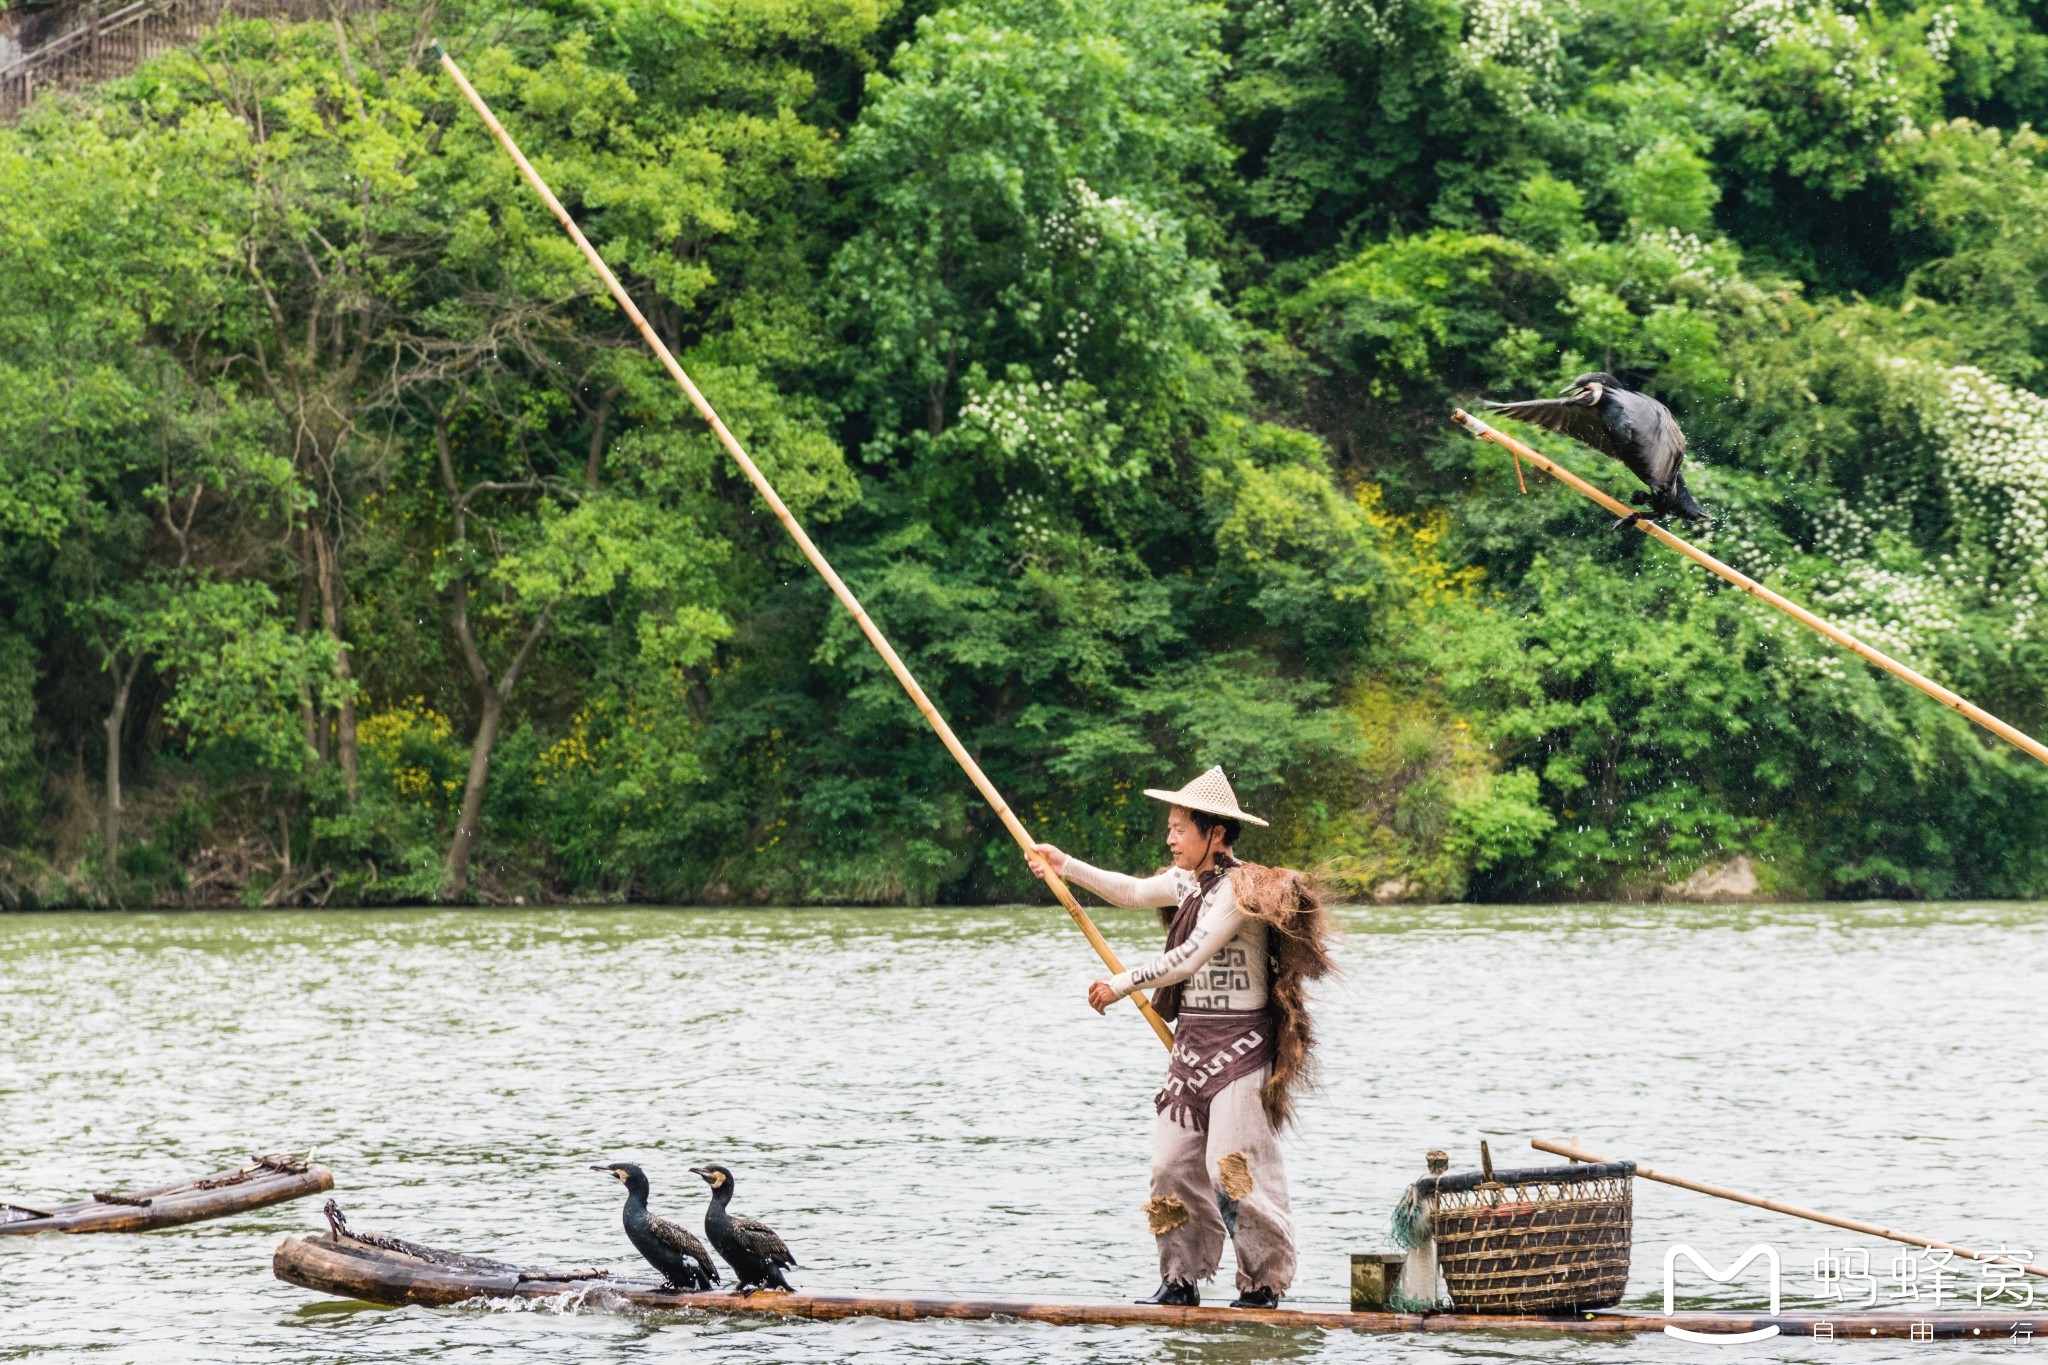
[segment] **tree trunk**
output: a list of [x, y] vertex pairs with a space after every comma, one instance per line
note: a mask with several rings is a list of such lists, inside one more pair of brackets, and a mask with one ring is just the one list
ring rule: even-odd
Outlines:
[[480, 813], [486, 789], [491, 754], [507, 702], [549, 624], [555, 605], [544, 606], [530, 627], [519, 650], [495, 683], [469, 629], [466, 604], [467, 584], [459, 579], [454, 585], [455, 597], [453, 624], [480, 690], [480, 714], [472, 750], [461, 813], [446, 863], [442, 899], [451, 901], [466, 892], [472, 851], [480, 823]]
[[[516, 653], [495, 681], [471, 628], [468, 609], [469, 580], [460, 575], [451, 583], [450, 624], [479, 692], [480, 708], [460, 817], [449, 849], [441, 895], [444, 900], [454, 900], [467, 892], [471, 857], [479, 826], [491, 755], [506, 705], [549, 624], [555, 605], [551, 603], [538, 612]], [[449, 438], [450, 411], [438, 419], [435, 433], [437, 457], [451, 506], [451, 546], [459, 551], [466, 539], [466, 496], [460, 492], [455, 477]], [[593, 453], [601, 450], [602, 428], [593, 436]]]
[[489, 766], [505, 703], [496, 688], [484, 687], [482, 697], [482, 709], [473, 743], [461, 812], [448, 855], [442, 895], [447, 900], [457, 899], [467, 890], [471, 857], [486, 791]]
[[121, 735], [125, 719], [126, 695], [124, 691], [118, 696], [105, 721], [107, 740], [104, 819], [105, 861], [110, 875], [117, 864], [122, 822], [121, 765]]
[[937, 381], [929, 386], [927, 398], [928, 405], [927, 422], [928, 435], [934, 438], [943, 435], [946, 429], [946, 406], [950, 388], [950, 381], [957, 362], [957, 355], [954, 349], [949, 347], [941, 375]]
[[115, 693], [104, 724], [107, 738], [104, 825], [106, 870], [110, 878], [117, 869], [123, 814], [121, 760], [126, 711], [131, 697], [133, 683], [140, 664], [140, 655], [130, 660], [125, 670], [117, 671]]
[[602, 468], [605, 435], [612, 404], [618, 392], [616, 388], [609, 388], [601, 394], [592, 422], [592, 433], [588, 448], [585, 472], [585, 487], [594, 491], [599, 485]]
[[[298, 684], [299, 700], [306, 743], [324, 765], [328, 757], [326, 717], [316, 711], [309, 682], [302, 674]], [[297, 632], [301, 641], [311, 633], [314, 571], [314, 558], [311, 552], [309, 535], [302, 533], [302, 539], [306, 541], [300, 560]]]
[[343, 770], [348, 799], [355, 800], [357, 780], [357, 743], [348, 648], [341, 632], [339, 606], [340, 589], [338, 568], [323, 529], [315, 525], [308, 533], [315, 551], [323, 624], [336, 646], [336, 670], [340, 683], [336, 730], [336, 750]]

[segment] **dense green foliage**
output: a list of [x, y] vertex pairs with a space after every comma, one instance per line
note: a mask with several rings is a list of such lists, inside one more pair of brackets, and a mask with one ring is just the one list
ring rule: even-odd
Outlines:
[[[424, 52], [430, 19], [1037, 834], [1114, 864], [1149, 859], [1160, 813], [1137, 790], [1218, 762], [1276, 826], [1244, 851], [1318, 866], [1358, 895], [1642, 896], [1742, 854], [1784, 895], [2048, 895], [2048, 769], [1630, 534], [1446, 425], [1452, 403], [1553, 391], [1576, 371], [1605, 367], [1667, 400], [1687, 427], [1712, 550], [2035, 732], [2048, 720], [2048, 154], [2048, 14], [2018, 0], [1834, 8], [1825, 0], [977, 0], [900, 8], [889, 0], [554, 0], [540, 7], [390, 8], [346, 26], [239, 23], [87, 96], [44, 99], [0, 148], [0, 903], [319, 903], [448, 897], [935, 901], [1033, 894], [995, 822]], [[1619, 492], [1620, 468], [1548, 437], [1543, 448]]]

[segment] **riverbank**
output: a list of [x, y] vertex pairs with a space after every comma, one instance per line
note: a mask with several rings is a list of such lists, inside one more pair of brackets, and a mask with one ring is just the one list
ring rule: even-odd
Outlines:
[[[434, 885], [432, 864], [386, 880], [373, 865], [368, 874], [314, 865], [293, 867], [277, 846], [246, 835], [230, 843], [201, 845], [180, 859], [144, 844], [116, 877], [108, 878], [97, 864], [83, 858], [62, 869], [34, 856], [0, 849], [0, 913], [53, 910], [194, 910], [321, 909], [346, 890], [348, 899], [385, 908], [427, 907], [443, 903], [421, 889]], [[522, 868], [490, 863], [475, 866], [464, 905], [510, 908], [567, 908], [597, 903], [657, 903], [682, 908], [783, 904], [760, 889], [744, 896], [723, 885], [706, 886], [698, 896], [673, 899], [636, 895], [630, 886], [611, 897], [593, 896], [589, 887], [550, 883], [540, 859]], [[1555, 903], [1648, 903], [1723, 904], [1818, 899], [1775, 887], [1767, 864], [1740, 855], [1703, 864], [1680, 877], [1646, 878], [1617, 890], [1614, 884], [1556, 897]], [[1340, 857], [1306, 863], [1332, 900], [1361, 905], [1430, 905], [1458, 899], [1457, 890], [1430, 876], [1385, 875], [1385, 869]], [[919, 904], [900, 881], [877, 883], [868, 895], [823, 895], [793, 903], [823, 906]], [[1015, 894], [995, 894], [987, 905], [1016, 904]]]

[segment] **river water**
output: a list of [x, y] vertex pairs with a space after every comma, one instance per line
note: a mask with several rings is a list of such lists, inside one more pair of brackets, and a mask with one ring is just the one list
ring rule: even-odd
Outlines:
[[[1098, 1019], [1081, 1001], [1093, 957], [1056, 909], [640, 910], [0, 916], [0, 1192], [28, 1200], [171, 1181], [261, 1152], [317, 1145], [355, 1227], [519, 1261], [636, 1267], [618, 1226], [619, 1187], [592, 1162], [635, 1159], [651, 1173], [655, 1208], [697, 1222], [704, 1189], [686, 1168], [716, 1159], [738, 1173], [737, 1209], [771, 1220], [803, 1261], [802, 1288], [1121, 1299], [1157, 1280], [1142, 1217], [1151, 1104], [1164, 1054], [1128, 1005]], [[2038, 1030], [2048, 965], [2048, 906], [1965, 905], [1697, 907], [1380, 908], [1345, 912], [1344, 975], [1319, 997], [1325, 1079], [1287, 1148], [1303, 1256], [1296, 1303], [1343, 1301], [1349, 1252], [1385, 1246], [1388, 1211], [1433, 1145], [1471, 1169], [1484, 1136], [1502, 1166], [1547, 1163], [1527, 1138], [1549, 1134], [1661, 1168], [1974, 1245], [2048, 1252], [2048, 1094]], [[157, 1234], [0, 1240], [0, 1359], [143, 1361], [1031, 1361], [1922, 1359], [1928, 1352], [2032, 1355], [2037, 1345], [1774, 1342], [1731, 1349], [1653, 1338], [1595, 1343], [1506, 1334], [1424, 1339], [1282, 1332], [1063, 1328], [1013, 1323], [762, 1322], [595, 1309], [383, 1309], [328, 1299], [272, 1279], [268, 1255], [280, 1236], [320, 1226], [318, 1198]], [[1631, 1304], [1661, 1306], [1664, 1249], [1682, 1241], [1720, 1265], [1759, 1241], [1780, 1249], [1787, 1308], [1834, 1289], [1811, 1274], [1827, 1248], [1868, 1251], [1878, 1306], [1908, 1309], [1892, 1246], [1638, 1180]], [[1691, 1275], [1680, 1301], [1759, 1310], [1765, 1290], [1756, 1274], [1724, 1287]], [[1149, 915], [1107, 911], [1102, 926], [1133, 960], [1158, 943]]]

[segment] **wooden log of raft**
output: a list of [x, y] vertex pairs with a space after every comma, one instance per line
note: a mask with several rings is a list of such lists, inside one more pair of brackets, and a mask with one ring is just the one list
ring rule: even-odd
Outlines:
[[1756, 1314], [1720, 1311], [1661, 1313], [1613, 1310], [1549, 1317], [1297, 1309], [1250, 1311], [1219, 1306], [1186, 1308], [1139, 1304], [955, 1298], [918, 1295], [854, 1295], [758, 1292], [744, 1298], [730, 1291], [678, 1292], [646, 1279], [597, 1277], [589, 1271], [551, 1271], [418, 1248], [419, 1256], [332, 1233], [286, 1237], [274, 1251], [273, 1268], [277, 1278], [312, 1290], [389, 1306], [445, 1306], [481, 1299], [531, 1300], [560, 1299], [595, 1310], [620, 1307], [819, 1320], [874, 1318], [889, 1320], [1015, 1320], [1058, 1325], [1305, 1328], [1382, 1333], [1527, 1333], [1610, 1336], [1661, 1332], [1667, 1325], [1698, 1332], [1740, 1334], [1777, 1326], [1782, 1335], [1991, 1341], [2012, 1339], [2016, 1327], [2048, 1329], [2048, 1313], [1972, 1311], [1917, 1315], [1897, 1312]]
[[100, 1192], [91, 1198], [58, 1204], [0, 1202], [0, 1236], [27, 1235], [44, 1232], [81, 1233], [142, 1231], [215, 1218], [323, 1192], [333, 1187], [333, 1177], [326, 1168], [284, 1156], [256, 1157], [246, 1166], [170, 1185], [119, 1194]]

